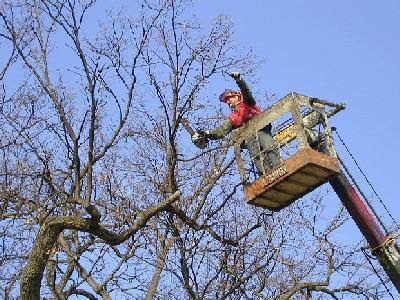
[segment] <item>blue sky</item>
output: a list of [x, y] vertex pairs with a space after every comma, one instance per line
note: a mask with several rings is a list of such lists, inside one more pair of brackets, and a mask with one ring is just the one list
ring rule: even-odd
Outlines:
[[[233, 19], [236, 42], [251, 48], [265, 62], [259, 72], [255, 90], [276, 93], [280, 98], [292, 91], [336, 102], [344, 102], [348, 105], [345, 110], [331, 120], [332, 125], [336, 126], [370, 180], [390, 210], [396, 220], [400, 220], [400, 206], [397, 193], [400, 159], [397, 151], [400, 145], [400, 126], [398, 122], [400, 105], [400, 2], [395, 0], [379, 1], [343, 1], [299, 0], [267, 1], [258, 0], [246, 1], [209, 0], [198, 2], [193, 11], [202, 21], [210, 21], [216, 14], [223, 13]], [[354, 174], [359, 177], [342, 148], [337, 142], [339, 152], [351, 166]], [[370, 191], [366, 189], [366, 194], [371, 195]]]
[[[194, 4], [192, 12], [203, 24], [211, 23], [215, 16], [222, 13], [232, 19], [237, 43], [253, 50], [255, 54], [266, 62], [260, 68], [257, 77], [258, 81], [253, 87], [255, 94], [261, 97], [265, 92], [274, 93], [280, 98], [292, 91], [335, 102], [346, 102], [347, 109], [332, 119], [332, 125], [336, 126], [396, 220], [400, 220], [400, 205], [397, 194], [398, 170], [400, 166], [400, 156], [396, 153], [399, 148], [400, 127], [398, 115], [400, 107], [400, 85], [398, 81], [400, 77], [400, 1], [396, 0], [377, 1], [365, 0], [344, 1], [310, 0], [282, 0], [278, 1], [264, 0], [200, 0]], [[349, 224], [343, 232], [342, 240], [361, 240], [361, 235], [354, 224]], [[357, 178], [361, 177], [349, 160], [343, 148], [337, 143], [339, 154], [347, 160]], [[340, 201], [332, 192], [328, 198], [330, 209], [340, 206]], [[220, 80], [210, 83], [212, 90], [221, 90], [235, 86], [219, 86]], [[366, 190], [366, 195], [371, 195], [371, 190]], [[379, 205], [378, 212], [385, 213]], [[385, 220], [390, 224], [389, 219], [385, 214]], [[105, 7], [110, 3], [103, 1]]]
[[[277, 94], [279, 99], [292, 91], [335, 102], [346, 102], [347, 109], [332, 119], [332, 125], [336, 126], [396, 220], [400, 220], [400, 204], [397, 188], [400, 166], [400, 155], [396, 153], [400, 147], [400, 127], [399, 123], [400, 97], [400, 1], [396, 0], [374, 1], [370, 0], [336, 1], [318, 0], [282, 0], [278, 1], [266, 0], [200, 0], [194, 5], [192, 13], [198, 17], [202, 23], [210, 23], [215, 16], [222, 13], [232, 18], [237, 43], [253, 50], [258, 57], [265, 60], [258, 73], [257, 82], [253, 87], [255, 94], [262, 95], [265, 91]], [[361, 236], [354, 224], [352, 233], [347, 233], [342, 239], [360, 239]], [[333, 193], [329, 197], [330, 205], [338, 207], [341, 203]], [[337, 143], [340, 155], [350, 162], [342, 147]], [[351, 163], [354, 174], [362, 178]], [[101, 1], [104, 6], [108, 6], [111, 2]], [[220, 86], [221, 90], [235, 86]], [[370, 195], [371, 191], [367, 189], [366, 194]], [[384, 214], [383, 210], [378, 206], [379, 211]]]

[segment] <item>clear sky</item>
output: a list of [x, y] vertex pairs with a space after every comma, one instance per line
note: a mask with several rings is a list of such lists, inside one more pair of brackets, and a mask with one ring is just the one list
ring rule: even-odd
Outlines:
[[[217, 15], [221, 13], [232, 18], [237, 43], [252, 49], [257, 56], [265, 60], [259, 71], [253, 90], [260, 96], [263, 92], [274, 93], [280, 98], [293, 91], [334, 102], [344, 102], [348, 105], [345, 110], [331, 120], [332, 125], [336, 126], [370, 180], [396, 220], [400, 224], [400, 198], [397, 193], [400, 175], [400, 124], [400, 0], [373, 1], [369, 0], [221, 0], [197, 0], [191, 12], [203, 22], [210, 22]], [[353, 172], [357, 178], [361, 177], [350, 161], [343, 148], [337, 143], [339, 152], [352, 167]], [[353, 226], [354, 231], [342, 239], [362, 238], [357, 229]], [[329, 200], [331, 206], [339, 206], [341, 201], [332, 193]], [[120, 2], [130, 3], [133, 7], [134, 1], [119, 1], [113, 0], [113, 4], [118, 6]], [[390, 225], [390, 220], [378, 204], [378, 208]], [[102, 5], [107, 8], [111, 1], [103, 0]], [[220, 86], [221, 90], [235, 86]], [[371, 190], [366, 190], [366, 195], [371, 195]], [[128, 11], [136, 11], [132, 7]]]
[[[400, 158], [398, 151], [400, 144], [400, 127], [399, 123], [400, 93], [400, 1], [396, 0], [374, 1], [370, 0], [337, 1], [309, 0], [283, 0], [279, 1], [251, 0], [247, 1], [227, 0], [204, 0], [198, 2], [193, 11], [201, 20], [211, 20], [215, 15], [222, 13], [232, 18], [237, 42], [250, 48], [265, 61], [258, 75], [259, 80], [254, 89], [276, 93], [280, 98], [293, 91], [335, 102], [345, 102], [348, 108], [330, 121], [336, 126], [370, 180], [396, 219], [400, 221], [400, 203], [397, 189], [399, 180]], [[343, 149], [337, 144], [341, 155], [350, 163]], [[357, 176], [356, 168], [351, 168]], [[370, 190], [366, 190], [367, 195], [371, 194]]]
[[[399, 224], [400, 217], [400, 203], [397, 191], [400, 166], [400, 156], [397, 152], [400, 147], [400, 127], [399, 123], [400, 93], [400, 0], [373, 1], [369, 0], [278, 0], [197, 0], [191, 13], [203, 23], [210, 23], [215, 16], [221, 13], [232, 18], [237, 43], [252, 49], [257, 56], [265, 60], [258, 73], [257, 82], [253, 87], [256, 95], [261, 96], [264, 92], [275, 93], [280, 98], [292, 91], [334, 102], [346, 102], [347, 108], [331, 120], [332, 125], [336, 126], [370, 180]], [[361, 236], [354, 224], [349, 224], [343, 233], [342, 239], [359, 240]], [[343, 148], [337, 143], [339, 153], [350, 165], [357, 178], [362, 178], [350, 161]], [[332, 192], [328, 199], [330, 207], [339, 207], [340, 201]], [[221, 83], [217, 80], [211, 83], [213, 90], [221, 90], [235, 86], [214, 86]], [[378, 208], [390, 225], [390, 220], [378, 204]], [[109, 1], [103, 1], [104, 7], [109, 5]], [[367, 189], [365, 194], [372, 195], [371, 190]], [[115, 6], [121, 1], [114, 1]]]

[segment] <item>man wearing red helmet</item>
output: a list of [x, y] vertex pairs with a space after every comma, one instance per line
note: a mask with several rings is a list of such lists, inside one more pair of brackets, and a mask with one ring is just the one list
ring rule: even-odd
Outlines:
[[[218, 139], [225, 137], [228, 133], [244, 124], [246, 122], [261, 113], [261, 109], [257, 106], [254, 98], [247, 84], [240, 76], [240, 72], [236, 72], [229, 74], [236, 82], [241, 91], [225, 90], [219, 97], [220, 101], [226, 103], [232, 111], [227, 120], [224, 121], [220, 126], [208, 131], [201, 131], [193, 135], [192, 139], [195, 143], [196, 140], [201, 138]], [[245, 141], [245, 146], [248, 150], [253, 161], [259, 173], [262, 174], [269, 171], [278, 161], [279, 155], [271, 133], [271, 123], [256, 133], [257, 134]]]

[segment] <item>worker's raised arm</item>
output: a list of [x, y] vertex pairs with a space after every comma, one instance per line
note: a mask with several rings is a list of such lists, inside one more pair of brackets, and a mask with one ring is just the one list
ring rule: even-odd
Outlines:
[[236, 82], [238, 86], [240, 89], [243, 99], [244, 102], [249, 105], [253, 105], [256, 104], [255, 100], [252, 94], [250, 89], [245, 81], [241, 77], [239, 72], [234, 72], [230, 74], [230, 75]]

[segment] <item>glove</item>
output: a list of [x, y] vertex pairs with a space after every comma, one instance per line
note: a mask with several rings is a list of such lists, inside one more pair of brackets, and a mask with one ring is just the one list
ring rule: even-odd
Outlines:
[[242, 75], [238, 72], [233, 72], [231, 73], [230, 74], [230, 75], [233, 79], [238, 80], [236, 79], [240, 79], [240, 75]]
[[201, 149], [203, 149], [207, 147], [208, 143], [207, 132], [202, 130], [199, 130], [193, 134], [192, 137], [192, 141], [195, 145], [197, 147]]
[[194, 133], [191, 138], [192, 138], [192, 142], [194, 143], [199, 140], [204, 138], [204, 134], [203, 136], [202, 132], [198, 131]]

